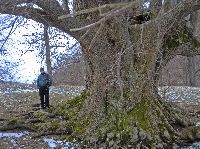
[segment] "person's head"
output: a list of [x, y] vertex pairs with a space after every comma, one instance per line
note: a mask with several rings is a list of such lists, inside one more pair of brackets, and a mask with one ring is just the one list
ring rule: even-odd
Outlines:
[[42, 66], [40, 69], [41, 74], [43, 71], [44, 73], [44, 68]]

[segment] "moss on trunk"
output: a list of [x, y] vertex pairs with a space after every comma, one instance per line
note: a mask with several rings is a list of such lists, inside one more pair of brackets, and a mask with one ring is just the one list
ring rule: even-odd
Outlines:
[[[169, 27], [166, 29], [162, 21], [157, 20], [153, 20], [140, 25], [131, 26], [123, 14], [118, 16], [114, 16], [110, 19], [104, 21], [90, 30], [92, 34], [80, 42], [82, 47], [86, 64], [87, 80], [86, 95], [77, 97], [85, 100], [79, 100], [84, 103], [80, 106], [72, 108], [73, 106], [66, 106], [70, 118], [68, 123], [73, 126], [74, 131], [73, 135], [84, 141], [87, 144], [98, 144], [101, 146], [114, 147], [126, 147], [133, 145], [139, 148], [143, 146], [154, 147], [162, 146], [165, 148], [171, 145], [180, 138], [179, 134], [177, 130], [182, 129], [188, 125], [188, 120], [182, 121], [183, 116], [181, 112], [176, 111], [166, 103], [160, 99], [157, 92], [157, 84], [155, 78], [159, 79], [159, 72], [162, 67], [162, 62], [167, 59], [166, 55], [171, 45], [166, 48], [164, 44], [171, 42], [173, 47], [183, 43], [180, 42], [192, 42], [197, 45], [196, 41], [188, 40], [187, 34], [182, 34], [181, 38], [177, 41], [173, 39], [169, 40], [171, 36], [165, 33], [172, 28]], [[71, 104], [76, 103], [74, 100]]]
[[192, 127], [192, 129], [187, 129], [183, 136], [177, 131], [182, 130], [186, 130], [187, 127], [180, 125], [180, 121], [178, 124], [172, 117], [182, 118], [184, 116], [180, 114], [182, 113], [177, 114], [167, 103], [161, 103], [160, 101], [153, 98], [147, 100], [145, 99], [142, 100], [133, 107], [134, 108], [127, 111], [121, 110], [112, 107], [108, 107], [109, 113], [101, 121], [96, 129], [91, 132], [91, 128], [93, 127], [95, 121], [93, 116], [89, 117], [79, 117], [84, 100], [88, 98], [85, 91], [83, 94], [70, 101], [67, 103], [68, 107], [67, 108], [68, 114], [70, 118], [67, 124], [73, 128], [73, 134], [67, 139], [73, 140], [75, 137], [76, 143], [80, 143], [80, 141], [82, 145], [87, 145], [92, 147], [96, 146], [101, 147], [124, 147], [126, 148], [132, 146], [144, 146], [152, 148], [162, 144], [164, 148], [171, 147], [176, 143], [180, 143], [184, 140], [188, 140], [188, 134], [192, 134], [195, 139], [196, 134], [199, 130], [199, 127]]

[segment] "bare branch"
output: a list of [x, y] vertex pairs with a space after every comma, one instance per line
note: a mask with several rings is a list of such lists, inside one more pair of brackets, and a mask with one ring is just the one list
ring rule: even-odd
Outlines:
[[2, 45], [0, 49], [2, 49], [10, 36], [12, 34], [14, 27], [15, 24], [18, 18], [17, 16], [13, 22], [12, 21], [12, 26], [7, 36]]
[[12, 3], [15, 3], [15, 6], [17, 2], [18, 7], [21, 4], [27, 4], [31, 3], [36, 5], [42, 9], [47, 13], [53, 15], [57, 15], [55, 16], [59, 15], [64, 14], [64, 12], [62, 8], [58, 2], [57, 0], [14, 0], [12, 1], [17, 1]]
[[156, 19], [157, 21], [161, 22], [161, 25], [163, 32], [166, 28], [167, 30], [170, 25], [171, 27], [171, 24], [175, 22], [176, 23], [180, 22], [185, 17], [191, 13], [200, 9], [200, 1], [192, 0], [186, 0], [188, 1], [183, 1], [178, 4], [173, 8], [168, 11], [160, 16]]
[[70, 31], [78, 31], [82, 30], [96, 26], [109, 19], [117, 15], [120, 15], [120, 13], [128, 8], [130, 8], [136, 5], [136, 3], [137, 5], [139, 1], [135, 1], [127, 4], [126, 2], [126, 6], [125, 4], [123, 8], [122, 6], [122, 8], [115, 11], [111, 11], [103, 15], [105, 15], [105, 17], [104, 17], [98, 21], [94, 23], [88, 25], [80, 28], [70, 29]]
[[58, 17], [59, 21], [60, 19], [64, 19], [66, 18], [78, 16], [78, 15], [91, 13], [96, 11], [100, 11], [100, 9], [103, 10], [101, 9], [106, 9], [110, 8], [108, 9], [117, 8], [124, 7], [124, 9], [130, 8], [134, 6], [138, 6], [138, 4], [142, 3], [138, 0], [133, 2], [119, 3], [111, 4], [107, 4], [100, 6], [88, 9], [86, 9], [76, 12], [72, 14], [64, 15]]
[[[58, 16], [65, 13], [66, 14], [63, 9], [56, 0], [14, 0], [6, 2], [8, 1], [6, 0], [1, 0], [0, 3], [0, 13], [3, 14], [8, 14], [25, 17], [26, 18], [34, 20], [43, 24], [47, 24], [53, 26], [62, 30], [74, 36], [76, 36], [72, 33], [71, 33], [69, 29], [75, 26], [79, 26], [80, 23], [79, 22], [76, 18], [69, 18], [64, 20], [65, 23], [60, 23], [63, 21], [58, 20]], [[26, 6], [29, 4], [32, 3], [38, 6], [38, 8]]]
[[68, 4], [69, 4], [68, 0], [63, 0], [64, 4], [64, 12], [65, 10], [66, 14], [70, 14], [70, 12]]

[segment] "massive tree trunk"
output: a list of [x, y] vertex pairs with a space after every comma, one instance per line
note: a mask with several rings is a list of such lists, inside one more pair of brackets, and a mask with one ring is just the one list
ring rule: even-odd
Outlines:
[[87, 67], [87, 80], [86, 96], [82, 111], [79, 115], [80, 120], [84, 114], [84, 119], [88, 118], [90, 125], [86, 134], [90, 136], [90, 141], [99, 140], [103, 136], [105, 140], [115, 142], [109, 146], [115, 147], [118, 145], [137, 144], [150, 147], [160, 144], [165, 145], [162, 147], [166, 147], [173, 143], [179, 136], [174, 126], [178, 125], [185, 126], [189, 124], [186, 117], [184, 118], [178, 114], [170, 107], [160, 99], [157, 91], [157, 87], [161, 66], [167, 59], [166, 55], [162, 54], [165, 49], [164, 44], [165, 36], [159, 22], [152, 21], [139, 25], [130, 25], [126, 18], [122, 16], [117, 16], [102, 22], [102, 23], [96, 27], [90, 30], [93, 34], [93, 36], [89, 36], [80, 42], [83, 50]]
[[[92, 118], [91, 123], [92, 124], [89, 130], [92, 137], [99, 137], [100, 135], [95, 136], [99, 127], [103, 127], [104, 132], [98, 132], [103, 134], [104, 133], [113, 133], [113, 138], [109, 138], [112, 140], [118, 134], [122, 140], [128, 143], [136, 144], [141, 141], [143, 145], [150, 143], [153, 139], [157, 143], [163, 143], [164, 133], [175, 133], [169, 122], [170, 121], [176, 122], [171, 119], [172, 114], [166, 106], [166, 105], [161, 102], [158, 96], [156, 87], [155, 73], [160, 45], [159, 46], [156, 40], [159, 39], [158, 34], [158, 28], [150, 23], [135, 27], [128, 28], [126, 21], [121, 18], [116, 17], [101, 24], [97, 30], [96, 36], [90, 46], [85, 45], [84, 48], [87, 53], [85, 56], [88, 66], [87, 92], [87, 96], [84, 104], [83, 111], [86, 117]], [[130, 140], [123, 140], [124, 135], [130, 135]], [[175, 136], [172, 134], [168, 141], [173, 140]], [[145, 136], [140, 136], [141, 134]]]

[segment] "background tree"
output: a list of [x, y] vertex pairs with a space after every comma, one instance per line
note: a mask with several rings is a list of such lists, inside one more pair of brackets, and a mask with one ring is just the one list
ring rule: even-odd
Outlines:
[[49, 41], [48, 29], [48, 26], [46, 25], [44, 25], [44, 37], [45, 47], [46, 59], [45, 63], [46, 61], [47, 71], [52, 77], [52, 66], [50, 56], [51, 52], [50, 49], [51, 51]]
[[[198, 41], [194, 38], [192, 33], [188, 28], [184, 19], [187, 15], [199, 9], [200, 2], [195, 0], [182, 1], [176, 5], [171, 10], [171, 5], [167, 5], [167, 0], [163, 7], [158, 11], [158, 5], [152, 6], [150, 10], [143, 6], [143, 1], [131, 1], [127, 3], [125, 0], [120, 3], [115, 0], [106, 1], [86, 0], [74, 0], [74, 14], [65, 14], [68, 12], [55, 0], [20, 1], [12, 0], [9, 1], [3, 0], [0, 3], [0, 12], [18, 15], [29, 18], [42, 23], [45, 22], [66, 32], [77, 39], [81, 45], [86, 65], [86, 89], [84, 97], [84, 101], [82, 109], [78, 115], [79, 120], [75, 122], [81, 124], [83, 130], [81, 139], [87, 139], [92, 143], [98, 142], [103, 143], [107, 140], [114, 142], [108, 146], [127, 146], [129, 144], [133, 144], [140, 148], [146, 146], [150, 146], [167, 148], [176, 141], [181, 138], [177, 128], [181, 129], [189, 125], [188, 119], [163, 102], [157, 94], [157, 88], [160, 72], [170, 59], [178, 55], [192, 55], [199, 54], [199, 50], [195, 47], [199, 46]], [[143, 18], [138, 20], [138, 16], [145, 13], [152, 13], [151, 19]], [[27, 7], [29, 3], [34, 3], [38, 7]], [[78, 124], [74, 126], [75, 134], [79, 128]], [[128, 15], [132, 19], [127, 19]], [[19, 5], [23, 3], [27, 5]]]
[[19, 64], [16, 60], [11, 60], [13, 59], [9, 58], [10, 54], [9, 48], [13, 48], [12, 45], [15, 41], [13, 41], [10, 37], [15, 31], [18, 27], [23, 26], [26, 22], [24, 18], [22, 17], [18, 17], [11, 15], [1, 15], [0, 18], [0, 36], [1, 34], [0, 41], [0, 80], [2, 81], [9, 82], [13, 81], [16, 82], [18, 78], [15, 77], [17, 70], [18, 69], [16, 69]]
[[53, 75], [53, 72], [57, 71], [58, 68], [61, 67], [60, 65], [69, 59], [77, 57], [78, 59], [78, 55], [75, 54], [80, 51], [80, 46], [77, 47], [73, 49], [73, 43], [69, 45], [69, 41], [76, 42], [70, 36], [55, 28], [51, 27], [47, 25], [39, 24], [35, 23], [34, 28], [38, 28], [39, 29], [32, 32], [27, 33], [24, 35], [22, 35], [26, 38], [20, 42], [23, 44], [25, 44], [29, 45], [27, 51], [31, 50], [32, 51], [37, 51], [39, 52], [39, 56], [41, 59], [41, 65], [45, 65], [43, 63], [45, 62], [46, 67], [49, 74]]
[[0, 82], [10, 82], [14, 81], [12, 82], [17, 82], [17, 78], [14, 77], [16, 73], [16, 70], [13, 68], [19, 65], [15, 62], [11, 62], [3, 58], [3, 56], [0, 56], [1, 60], [0, 65]]

